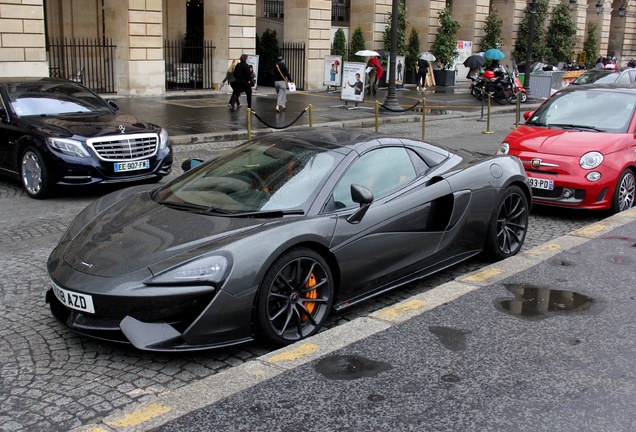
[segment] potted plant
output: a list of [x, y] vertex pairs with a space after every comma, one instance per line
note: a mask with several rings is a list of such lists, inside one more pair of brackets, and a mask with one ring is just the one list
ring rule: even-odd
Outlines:
[[440, 11], [438, 17], [439, 25], [435, 40], [431, 47], [432, 54], [435, 56], [439, 68], [434, 70], [434, 74], [436, 85], [445, 86], [453, 86], [455, 83], [455, 77], [454, 62], [459, 53], [455, 36], [461, 26], [452, 16], [449, 8], [445, 8]]

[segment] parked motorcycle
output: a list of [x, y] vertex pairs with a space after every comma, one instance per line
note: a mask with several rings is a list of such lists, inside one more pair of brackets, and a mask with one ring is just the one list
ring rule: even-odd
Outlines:
[[527, 100], [527, 94], [520, 82], [517, 74], [504, 72], [506, 71], [501, 69], [496, 71], [485, 71], [483, 76], [475, 77], [471, 77], [472, 82], [470, 88], [471, 95], [477, 99], [482, 100], [490, 95], [490, 97], [500, 104], [508, 103], [515, 104], [517, 99], [517, 94], [519, 94], [519, 101], [524, 104]]

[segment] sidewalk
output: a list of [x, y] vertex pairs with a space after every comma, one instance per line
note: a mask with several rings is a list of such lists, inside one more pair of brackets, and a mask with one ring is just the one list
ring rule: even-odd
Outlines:
[[[146, 98], [132, 97], [118, 97], [113, 99], [120, 106], [120, 113], [129, 114], [156, 123], [169, 131], [173, 145], [245, 139], [247, 135], [247, 118], [245, 96], [240, 97], [242, 107], [235, 112], [230, 112], [227, 105], [230, 95], [224, 90], [194, 91], [171, 93], [161, 97]], [[288, 95], [287, 110], [279, 114], [275, 112], [276, 96], [273, 88], [260, 86], [254, 94], [252, 107], [265, 122], [278, 128], [287, 126], [310, 105], [312, 125], [339, 127], [345, 126], [373, 128], [375, 124], [375, 101], [384, 102], [389, 89], [379, 89], [377, 95], [370, 96], [356, 108], [354, 103], [340, 101], [340, 92], [327, 90], [311, 91], [301, 91]], [[423, 95], [410, 86], [396, 90], [396, 97], [402, 108], [406, 109], [426, 98], [426, 122], [453, 116], [482, 116], [482, 103], [469, 94], [469, 84], [465, 82], [453, 87], [438, 87], [427, 90]], [[407, 122], [422, 122], [421, 103], [416, 109], [400, 114], [391, 113], [383, 108], [379, 108], [379, 124]], [[251, 123], [253, 136], [274, 131], [252, 115]], [[509, 104], [501, 105], [493, 101], [491, 105], [491, 113], [514, 112], [516, 107]], [[306, 112], [293, 127], [308, 127], [310, 120], [310, 113]], [[529, 101], [521, 106], [521, 112], [531, 109], [542, 101]], [[487, 116], [487, 105], [485, 103], [483, 116]]]

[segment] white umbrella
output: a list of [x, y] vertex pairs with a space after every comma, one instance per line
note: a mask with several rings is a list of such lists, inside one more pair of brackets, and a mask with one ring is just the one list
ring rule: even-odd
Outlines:
[[429, 61], [435, 61], [436, 59], [436, 58], [432, 53], [428, 52], [423, 52], [419, 53], [419, 58], [422, 59]]
[[375, 51], [371, 50], [360, 50], [355, 53], [356, 56], [363, 56], [368, 57], [375, 56], [379, 56], [379, 53]]

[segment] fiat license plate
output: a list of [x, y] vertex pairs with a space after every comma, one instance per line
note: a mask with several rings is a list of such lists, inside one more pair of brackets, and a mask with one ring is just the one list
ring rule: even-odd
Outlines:
[[114, 166], [114, 172], [120, 172], [140, 170], [149, 168], [149, 160], [140, 160], [136, 161], [117, 163]]
[[532, 188], [548, 190], [553, 190], [554, 188], [554, 181], [552, 180], [533, 178], [529, 178], [530, 183]]
[[53, 290], [59, 301], [68, 307], [76, 310], [93, 314], [95, 313], [93, 301], [91, 296], [66, 290], [54, 284], [53, 285]]

